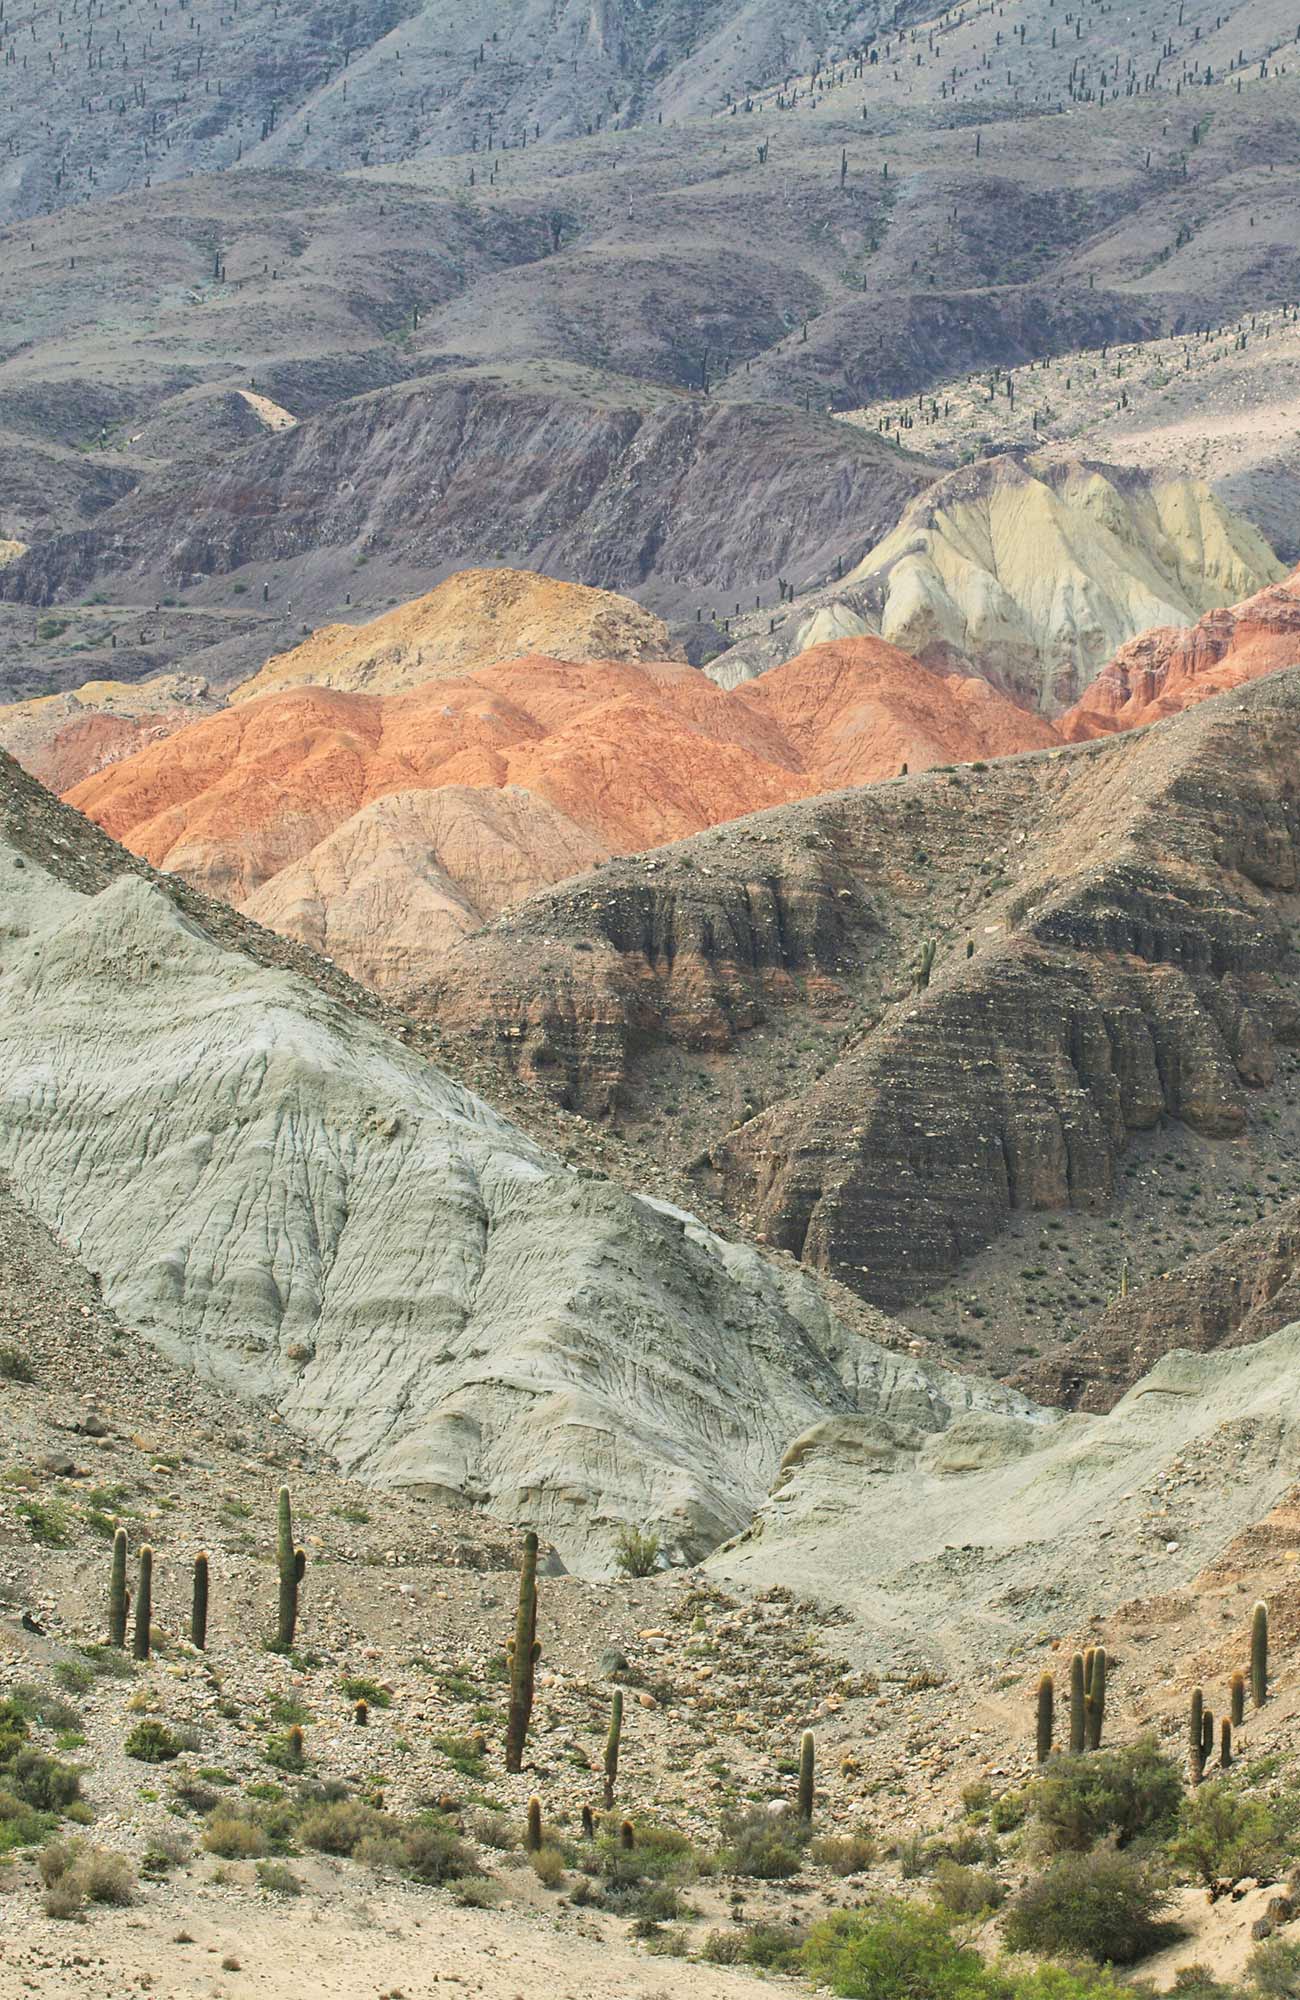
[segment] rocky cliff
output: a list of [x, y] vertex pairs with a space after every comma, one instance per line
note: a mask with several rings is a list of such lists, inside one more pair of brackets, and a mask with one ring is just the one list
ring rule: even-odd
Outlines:
[[116, 593], [165, 595], [250, 566], [301, 607], [340, 604], [365, 563], [367, 589], [406, 598], [466, 564], [501, 559], [606, 589], [637, 592], [666, 610], [732, 612], [736, 601], [777, 603], [777, 576], [826, 574], [856, 558], [891, 527], [904, 503], [929, 482], [926, 464], [852, 428], [773, 406], [717, 403], [556, 365], [540, 371], [454, 371], [343, 403], [200, 468], [183, 464], [148, 479], [88, 528], [48, 539], [0, 571], [0, 596], [41, 605], [102, 580]]
[[1300, 1033], [1289, 907], [1298, 884], [1300, 675], [1267, 679], [1135, 736], [831, 796], [757, 816], [539, 897], [461, 948], [426, 1000], [440, 1018], [494, 1044], [549, 1093], [686, 1157], [760, 1233], [875, 1300], [898, 1308], [946, 1279], [1026, 1211], [1093, 1213], [1126, 1199], [1118, 1165], [1135, 1137], [1169, 1125], [1195, 1134], [1203, 1148], [1248, 1133], [1251, 1097], [1274, 1081], [1279, 1051]]
[[1096, 677], [1080, 700], [1060, 720], [1061, 734], [1069, 740], [1083, 740], [1099, 734], [1142, 726], [1239, 684], [1300, 663], [1300, 575], [1300, 570], [1237, 604], [1208, 612], [1191, 627], [1155, 627], [1121, 648]]
[[709, 668], [726, 685], [768, 668], [774, 660], [837, 632], [872, 631], [931, 665], [986, 678], [1022, 705], [1053, 715], [1082, 696], [1118, 649], [1153, 627], [1184, 626], [1281, 578], [1282, 566], [1254, 527], [1231, 511], [1200, 481], [1057, 457], [1005, 453], [943, 476], [905, 508], [899, 522], [839, 585], [825, 587], [783, 613], [776, 632], [751, 619], [741, 642]]

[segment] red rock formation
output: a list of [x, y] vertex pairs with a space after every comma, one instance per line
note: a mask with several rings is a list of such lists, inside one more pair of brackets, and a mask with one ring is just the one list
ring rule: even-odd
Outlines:
[[1144, 633], [1120, 649], [1058, 726], [1066, 740], [1079, 741], [1114, 731], [1144, 726], [1226, 690], [1275, 671], [1300, 664], [1300, 573], [1298, 569], [1289, 579], [1269, 586], [1237, 606], [1209, 612], [1190, 628], [1160, 627]]
[[[880, 640], [859, 637], [814, 648], [754, 683], [726, 692], [690, 666], [674, 662], [564, 662], [535, 655], [388, 696], [321, 687], [294, 688], [231, 708], [72, 787], [69, 800], [144, 857], [254, 911], [291, 935], [332, 940], [339, 959], [363, 976], [396, 986], [428, 976], [414, 939], [392, 952], [383, 931], [414, 881], [428, 900], [427, 961], [456, 936], [515, 899], [609, 852], [631, 852], [677, 840], [712, 824], [825, 790], [892, 776], [905, 761], [913, 770], [1055, 743], [1052, 725], [1015, 707], [985, 683], [933, 673]], [[486, 874], [472, 861], [474, 816], [463, 799], [455, 815], [400, 817], [353, 824], [386, 796], [443, 788], [524, 792], [534, 804], [517, 872], [494, 862]], [[495, 852], [505, 837], [496, 814], [481, 836]], [[394, 840], [391, 875], [379, 852], [386, 829]], [[350, 876], [363, 868], [371, 887], [362, 898]], [[429, 853], [419, 860], [417, 825], [429, 832]], [[488, 877], [505, 888], [480, 893]]]

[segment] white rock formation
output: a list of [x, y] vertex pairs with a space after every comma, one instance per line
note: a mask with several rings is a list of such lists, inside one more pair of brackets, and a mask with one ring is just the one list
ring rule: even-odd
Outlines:
[[68, 810], [52, 871], [0, 844], [0, 1162], [24, 1202], [95, 1271], [119, 1316], [169, 1354], [243, 1394], [268, 1399], [360, 1476], [482, 1502], [507, 1519], [533, 1521], [574, 1565], [601, 1568], [620, 1522], [659, 1528], [668, 1547], [694, 1556], [746, 1525], [791, 1438], [826, 1417], [862, 1408], [934, 1428], [973, 1402], [1029, 1414], [1023, 1399], [897, 1357], [839, 1325], [813, 1281], [715, 1236], [692, 1218], [572, 1170], [427, 1062], [302, 978], [259, 964], [183, 915], [162, 886], [126, 872], [95, 896], [74, 889], [79, 835], [109, 845]]

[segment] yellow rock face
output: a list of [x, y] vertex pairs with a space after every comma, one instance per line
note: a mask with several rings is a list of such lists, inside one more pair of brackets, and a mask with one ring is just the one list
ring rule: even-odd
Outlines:
[[0, 538], [0, 568], [16, 561], [27, 552], [28, 545], [16, 540]]
[[325, 686], [370, 693], [395, 693], [435, 678], [466, 674], [501, 661], [538, 654], [565, 661], [670, 659], [676, 657], [664, 622], [623, 596], [521, 571], [480, 569], [458, 572], [433, 591], [363, 625], [324, 626], [290, 652], [271, 658], [254, 677], [231, 693], [232, 703], [301, 685]]
[[1053, 463], [1004, 457], [961, 469], [916, 500], [893, 532], [873, 549], [848, 581], [870, 585], [878, 600], [880, 636], [931, 664], [974, 670], [1019, 699], [1053, 714], [1076, 698], [1116, 650], [1144, 629], [1193, 624], [1205, 611], [1239, 601], [1282, 576], [1283, 568], [1256, 529], [1226, 508], [1203, 482], [1183, 477], [1155, 478], [1081, 462]]

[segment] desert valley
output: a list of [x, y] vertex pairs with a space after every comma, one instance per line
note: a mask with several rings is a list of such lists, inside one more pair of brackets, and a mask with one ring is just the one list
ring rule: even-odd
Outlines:
[[715, 2000], [769, 1992], [884, 2000], [1300, 2000], [1300, 18], [1278, 0], [805, 0], [534, 1], [0, 0], [0, 2000], [431, 2000]]

